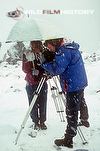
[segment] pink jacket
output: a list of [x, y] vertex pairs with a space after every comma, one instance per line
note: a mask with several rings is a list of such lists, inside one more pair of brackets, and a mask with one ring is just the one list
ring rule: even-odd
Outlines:
[[40, 81], [43, 74], [43, 70], [44, 71], [40, 66], [36, 66], [36, 69], [39, 70], [39, 75], [38, 76], [32, 75], [33, 64], [32, 61], [23, 61], [22, 64], [22, 70], [26, 73], [25, 80], [26, 80], [28, 84], [33, 85], [39, 83], [39, 81]]

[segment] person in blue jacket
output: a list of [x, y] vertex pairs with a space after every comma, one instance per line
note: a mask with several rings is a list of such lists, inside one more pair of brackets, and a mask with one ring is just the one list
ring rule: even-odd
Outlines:
[[81, 124], [87, 127], [89, 127], [88, 117], [88, 110], [84, 97], [84, 90], [87, 85], [88, 85], [86, 73], [83, 61], [81, 54], [79, 50], [79, 44], [75, 43], [76, 42], [68, 43], [64, 43], [64, 42], [63, 38], [57, 38], [59, 39], [46, 40], [44, 44], [49, 50], [50, 51], [55, 52], [55, 58], [50, 62], [45, 62], [42, 66], [47, 72], [54, 76], [59, 75], [60, 77], [60, 83], [63, 91], [65, 92], [66, 96], [66, 112], [67, 122], [67, 126], [64, 137], [63, 139], [57, 139], [55, 140], [55, 144], [58, 146], [65, 146], [71, 148], [73, 148], [73, 137], [75, 137], [77, 133], [78, 119], [78, 112], [80, 109], [80, 116]]

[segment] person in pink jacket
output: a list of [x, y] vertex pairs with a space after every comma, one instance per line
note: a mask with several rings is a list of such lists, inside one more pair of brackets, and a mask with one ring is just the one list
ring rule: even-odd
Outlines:
[[[42, 57], [42, 42], [40, 41], [31, 41], [30, 43], [31, 47], [31, 51], [27, 52], [28, 53], [23, 54], [22, 69], [26, 74], [25, 78], [26, 82], [26, 91], [28, 96], [29, 106], [33, 98], [35, 92], [42, 77], [43, 76], [44, 70], [40, 65], [41, 65]], [[47, 91], [48, 87], [46, 82], [44, 83], [37, 100], [36, 101], [30, 114], [31, 118], [34, 123], [34, 129], [39, 129], [46, 130], [47, 128], [46, 123], [45, 125], [46, 117], [47, 100]]]

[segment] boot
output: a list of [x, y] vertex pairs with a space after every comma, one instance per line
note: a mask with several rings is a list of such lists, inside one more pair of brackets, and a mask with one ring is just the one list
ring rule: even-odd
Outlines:
[[39, 124], [41, 125], [40, 126], [41, 130], [46, 130], [47, 128], [47, 127], [44, 122]]
[[61, 139], [57, 139], [53, 142], [58, 146], [64, 146], [69, 148], [73, 148], [73, 138], [68, 137], [70, 138], [63, 137], [65, 138]]
[[78, 126], [84, 126], [88, 128], [89, 127], [90, 127], [89, 121], [87, 120], [81, 120], [78, 124]]
[[34, 130], [39, 130], [40, 128], [40, 127], [39, 123], [35, 123], [34, 126]]

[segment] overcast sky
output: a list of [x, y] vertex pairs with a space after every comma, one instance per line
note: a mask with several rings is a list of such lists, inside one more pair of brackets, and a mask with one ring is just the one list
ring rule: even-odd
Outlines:
[[[7, 34], [9, 28], [9, 24], [7, 24], [8, 20], [8, 19], [6, 16], [6, 12], [12, 10], [13, 10], [17, 7], [23, 7], [25, 11], [26, 10], [52, 10], [50, 11], [56, 10], [65, 11], [72, 10], [70, 11], [81, 10], [85, 10], [92, 11], [88, 14], [78, 14], [78, 12], [71, 14], [49, 14], [35, 15], [34, 13], [33, 17], [44, 18], [56, 24], [60, 29], [66, 33], [66, 36], [80, 43], [82, 49], [84, 49], [84, 51], [96, 51], [99, 49], [100, 51], [100, 8], [100, 4], [99, 0], [42, 0], [0, 0], [0, 3], [3, 5], [0, 5], [0, 37]], [[11, 20], [12, 23], [11, 24], [15, 23]]]

